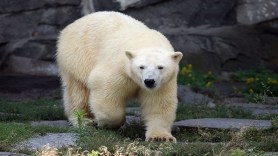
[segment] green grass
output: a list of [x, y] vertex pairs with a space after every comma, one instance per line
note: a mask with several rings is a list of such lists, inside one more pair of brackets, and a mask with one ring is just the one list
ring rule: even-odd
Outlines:
[[178, 108], [176, 116], [176, 120], [192, 119], [203, 118], [254, 118], [256, 117], [252, 115], [252, 113], [244, 111], [243, 109], [229, 108], [221, 106], [217, 106], [214, 108], [209, 108], [205, 106], [200, 106], [186, 105], [180, 104]]
[[25, 121], [46, 120], [50, 120], [65, 119], [62, 103], [58, 100], [44, 99], [40, 100], [28, 101], [21, 102], [15, 101], [17, 102], [1, 101], [0, 102], [0, 121]]

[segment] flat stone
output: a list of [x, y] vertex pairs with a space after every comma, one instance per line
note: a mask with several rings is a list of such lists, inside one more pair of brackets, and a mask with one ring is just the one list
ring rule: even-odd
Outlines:
[[41, 148], [45, 145], [49, 144], [50, 147], [55, 148], [61, 148], [66, 147], [73, 146], [77, 145], [75, 143], [77, 139], [76, 134], [72, 133], [47, 133], [46, 135], [33, 138], [32, 138], [17, 145], [16, 144], [16, 149], [24, 149], [33, 150], [37, 150]]
[[0, 156], [28, 156], [25, 154], [16, 153], [4, 152], [0, 152]]
[[67, 127], [71, 126], [69, 122], [66, 120], [58, 120], [54, 121], [32, 121], [31, 124], [33, 126], [45, 126], [60, 127]]
[[270, 128], [272, 124], [271, 125], [271, 121], [265, 120], [257, 120], [245, 119], [241, 119], [221, 118], [204, 118], [202, 119], [192, 119], [175, 122], [174, 125], [175, 126], [182, 128], [190, 127], [207, 128], [223, 129], [227, 129], [238, 130], [242, 128], [248, 128], [265, 129]]

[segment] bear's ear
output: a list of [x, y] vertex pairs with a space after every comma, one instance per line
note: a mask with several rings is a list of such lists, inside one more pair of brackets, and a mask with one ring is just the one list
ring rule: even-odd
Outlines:
[[171, 54], [171, 58], [176, 62], [179, 63], [183, 56], [184, 55], [180, 52], [174, 52], [174, 54]]
[[128, 51], [125, 52], [125, 53], [128, 59], [133, 59], [134, 58], [134, 54], [132, 52]]

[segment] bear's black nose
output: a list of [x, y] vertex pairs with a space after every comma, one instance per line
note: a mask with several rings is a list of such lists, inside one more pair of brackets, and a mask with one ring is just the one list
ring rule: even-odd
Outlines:
[[145, 79], [144, 81], [145, 85], [149, 88], [154, 88], [155, 86], [155, 80], [153, 79]]

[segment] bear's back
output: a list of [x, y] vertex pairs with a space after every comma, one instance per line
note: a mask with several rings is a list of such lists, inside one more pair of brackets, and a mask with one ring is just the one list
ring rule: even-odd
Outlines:
[[[60, 68], [69, 69], [68, 72], [81, 78], [86, 79], [92, 69], [98, 65], [122, 68], [125, 60], [125, 51], [130, 51], [146, 47], [155, 46], [162, 47], [170, 50], [173, 49], [168, 40], [160, 33], [154, 30], [150, 29], [141, 22], [129, 16], [120, 13], [108, 11], [103, 11], [90, 14], [79, 19], [66, 27], [61, 33], [59, 37], [57, 49], [57, 61]], [[83, 70], [79, 70], [81, 66]]]

